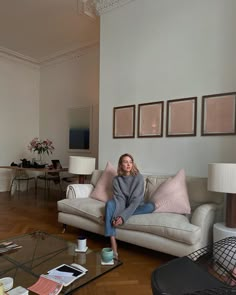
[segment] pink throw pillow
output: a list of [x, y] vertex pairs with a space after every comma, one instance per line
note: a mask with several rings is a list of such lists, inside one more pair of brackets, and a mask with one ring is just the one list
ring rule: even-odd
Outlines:
[[151, 196], [151, 200], [156, 204], [156, 210], [153, 212], [164, 212], [184, 214], [191, 214], [191, 209], [187, 189], [185, 177], [185, 172], [183, 168], [172, 178], [170, 178], [160, 185], [155, 192]]
[[113, 193], [113, 189], [112, 184], [114, 176], [118, 175], [116, 170], [110, 162], [108, 162], [105, 168], [94, 189], [90, 195], [90, 197], [100, 201], [106, 202], [110, 199], [111, 199]]

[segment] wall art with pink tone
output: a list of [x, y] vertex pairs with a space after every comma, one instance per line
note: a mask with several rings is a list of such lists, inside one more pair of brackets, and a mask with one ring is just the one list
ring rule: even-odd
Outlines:
[[135, 136], [135, 105], [128, 105], [126, 106], [114, 107], [113, 110], [113, 138], [134, 138]]
[[236, 106], [236, 91], [231, 93], [224, 93], [220, 94], [208, 95], [202, 97], [202, 119], [201, 134], [202, 136], [211, 135], [229, 135], [236, 134], [235, 114]]
[[138, 129], [137, 136], [140, 137], [162, 137], [163, 135], [163, 118], [164, 104], [163, 100], [158, 102], [139, 104], [138, 107]]
[[197, 111], [197, 97], [191, 97], [189, 98], [185, 98], [169, 100], [167, 102], [167, 108], [166, 129], [166, 137], [177, 136], [196, 136]]

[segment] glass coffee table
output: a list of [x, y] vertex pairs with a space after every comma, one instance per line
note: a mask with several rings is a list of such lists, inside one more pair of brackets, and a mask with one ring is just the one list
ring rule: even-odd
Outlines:
[[77, 263], [89, 270], [85, 275], [76, 280], [68, 286], [61, 289], [61, 294], [70, 294], [81, 287], [102, 275], [121, 265], [122, 261], [114, 260], [114, 265], [101, 265], [101, 256], [100, 252], [96, 252], [88, 249], [86, 253], [81, 253], [75, 252], [76, 244], [65, 240], [56, 236], [44, 232], [38, 231], [32, 233], [14, 237], [5, 241], [11, 241], [23, 247], [21, 248], [0, 254], [0, 278], [7, 277], [12, 277], [14, 280], [13, 288], [20, 286], [27, 288], [35, 283], [41, 274], [47, 274], [47, 271], [56, 267], [62, 264], [68, 264]]

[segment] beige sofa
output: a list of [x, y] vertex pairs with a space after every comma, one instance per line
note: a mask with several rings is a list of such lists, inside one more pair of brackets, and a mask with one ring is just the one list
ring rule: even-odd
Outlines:
[[[123, 241], [176, 256], [183, 256], [203, 247], [212, 242], [212, 230], [214, 222], [223, 220], [223, 205], [224, 199], [222, 194], [210, 192], [207, 191], [207, 178], [186, 177], [186, 181], [189, 199], [191, 207], [191, 214], [161, 213], [154, 213], [142, 215], [131, 216], [125, 224], [117, 229], [117, 239]], [[90, 194], [102, 174], [102, 170], [95, 170], [92, 175], [90, 184], [75, 184], [68, 186], [67, 191], [66, 199], [58, 201], [58, 222], [64, 225], [68, 225], [103, 235], [104, 233], [104, 225], [101, 221], [101, 216], [104, 215], [104, 202], [91, 198]], [[145, 176], [146, 188], [146, 198], [148, 198], [148, 194], [150, 190], [149, 183], [153, 183], [157, 186], [168, 179], [170, 175], [158, 176]]]

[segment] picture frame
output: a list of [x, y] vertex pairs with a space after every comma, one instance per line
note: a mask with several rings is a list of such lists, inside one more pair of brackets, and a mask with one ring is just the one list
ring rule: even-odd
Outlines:
[[197, 116], [197, 97], [190, 97], [188, 98], [184, 98], [169, 100], [167, 102], [167, 108], [166, 129], [166, 137], [189, 136], [196, 136]]
[[137, 137], [141, 138], [150, 137], [162, 137], [163, 135], [163, 121], [164, 103], [163, 101], [160, 101], [156, 102], [139, 104], [138, 107], [138, 120]]
[[91, 105], [89, 106], [70, 108], [68, 110], [68, 142], [69, 152], [72, 152], [91, 153], [92, 141], [93, 135], [92, 137], [93, 131], [92, 129], [93, 125], [93, 108]]
[[113, 107], [113, 138], [134, 138], [135, 136], [135, 105], [128, 105], [126, 106]]
[[236, 92], [231, 92], [227, 93], [223, 93], [202, 96], [202, 106], [201, 135], [204, 136], [229, 135], [233, 135], [236, 134], [236, 123], [235, 119], [236, 103]]

